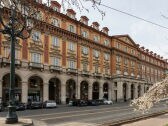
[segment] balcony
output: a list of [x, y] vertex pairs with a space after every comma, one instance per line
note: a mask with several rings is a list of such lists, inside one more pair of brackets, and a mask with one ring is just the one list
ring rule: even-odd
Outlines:
[[30, 69], [34, 68], [43, 70], [44, 69], [44, 65], [41, 63], [31, 62], [30, 61], [29, 66]]
[[98, 78], [102, 77], [102, 74], [100, 73], [94, 72], [96, 73], [93, 73], [94, 78], [95, 77], [99, 77]]
[[90, 75], [89, 71], [85, 70], [84, 69], [81, 73], [81, 75], [86, 76], [90, 76]]
[[[11, 63], [10, 59], [6, 58], [8, 57], [3, 57], [1, 60], [2, 64], [5, 66]], [[17, 59], [15, 59], [15, 64], [16, 66], [20, 66], [21, 64], [21, 60]]]
[[110, 79], [111, 79], [111, 75], [107, 74], [102, 75], [105, 77], [103, 78]]
[[60, 72], [62, 71], [62, 68], [59, 66], [52, 65], [49, 67], [51, 72], [55, 71]]
[[67, 73], [72, 74], [77, 74], [77, 72], [78, 74], [77, 69], [73, 68], [67, 68], [66, 71]]

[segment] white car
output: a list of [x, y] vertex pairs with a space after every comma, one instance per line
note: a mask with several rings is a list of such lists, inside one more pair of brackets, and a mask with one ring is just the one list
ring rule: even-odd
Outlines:
[[44, 107], [47, 108], [56, 108], [57, 106], [56, 102], [52, 100], [48, 100], [50, 101], [45, 101], [44, 103]]
[[104, 100], [104, 104], [109, 105], [113, 104], [114, 103], [110, 100]]

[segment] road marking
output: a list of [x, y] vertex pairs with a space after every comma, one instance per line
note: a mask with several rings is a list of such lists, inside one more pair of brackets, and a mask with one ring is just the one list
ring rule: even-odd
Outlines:
[[[74, 115], [62, 116], [57, 117], [45, 118], [40, 119], [40, 120], [45, 121], [47, 120], [58, 119], [70, 117], [82, 116], [87, 115], [92, 115], [100, 113], [105, 113], [106, 112], [107, 113], [116, 111], [120, 111], [118, 110], [113, 110], [109, 111], [105, 111], [97, 112], [87, 113]], [[129, 110], [127, 109], [129, 108], [125, 109], [122, 109], [123, 110]], [[133, 110], [132, 108], [131, 108], [128, 109]], [[121, 109], [120, 109], [120, 110], [121, 110]]]
[[116, 109], [128, 108], [132, 108], [129, 106], [123, 106], [125, 107], [120, 108], [122, 107], [115, 107], [101, 108], [94, 109], [86, 110], [74, 111], [64, 112], [54, 113], [44, 114], [38, 115], [40, 114], [36, 115], [26, 116], [21, 116], [24, 117], [28, 118], [31, 117], [39, 117], [43, 116], [56, 115], [64, 114], [73, 113], [86, 112], [90, 111], [103, 110]]

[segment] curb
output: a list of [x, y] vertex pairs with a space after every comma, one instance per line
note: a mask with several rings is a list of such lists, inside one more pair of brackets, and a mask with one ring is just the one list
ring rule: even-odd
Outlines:
[[166, 110], [162, 111], [149, 114], [136, 117], [129, 119], [118, 120], [116, 121], [102, 124], [98, 125], [100, 126], [119, 126], [123, 124], [126, 124], [141, 120], [146, 119], [153, 117], [154, 117], [168, 113], [168, 111]]

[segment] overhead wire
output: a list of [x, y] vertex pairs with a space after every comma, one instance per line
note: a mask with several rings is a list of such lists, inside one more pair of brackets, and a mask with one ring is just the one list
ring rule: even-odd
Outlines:
[[100, 3], [101, 4], [98, 4], [102, 6], [110, 9], [121, 13], [135, 18], [143, 21], [154, 25], [165, 29], [168, 29], [168, 27], [164, 26], [159, 24], [145, 19], [140, 17], [126, 12], [112, 7], [108, 6], [104, 4]]

